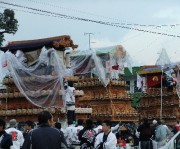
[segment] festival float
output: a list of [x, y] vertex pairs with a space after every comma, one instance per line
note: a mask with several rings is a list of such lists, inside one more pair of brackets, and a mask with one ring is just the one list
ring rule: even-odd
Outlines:
[[84, 51], [74, 51], [70, 56], [70, 64], [71, 68], [74, 72], [74, 76], [80, 78], [74, 82], [74, 87], [79, 90], [84, 90], [84, 96], [78, 97], [76, 99], [76, 107], [85, 108], [92, 108], [92, 114], [86, 115], [82, 113], [81, 115], [77, 115], [77, 118], [85, 119], [90, 118], [95, 121], [98, 119], [108, 119], [114, 122], [120, 122], [118, 121], [127, 122], [134, 122], [138, 121], [138, 115], [137, 110], [130, 106], [132, 101], [131, 96], [126, 90], [127, 86], [125, 78], [124, 69], [126, 63], [127, 68], [130, 72], [132, 68], [129, 54], [125, 50], [123, 46], [119, 45], [115, 46], [102, 48], [92, 49]]
[[169, 58], [164, 48], [162, 51], [156, 63], [156, 65], [150, 66], [144, 66], [138, 71], [139, 79], [139, 87], [141, 88], [141, 92], [140, 93], [136, 93], [136, 97], [135, 97], [133, 102], [136, 103], [134, 106], [138, 111], [138, 113], [141, 113], [139, 118], [143, 118], [145, 117], [151, 120], [154, 119], [164, 119], [167, 124], [174, 125], [174, 121], [180, 120], [180, 99], [179, 101], [180, 93], [180, 74], [179, 76], [180, 67], [179, 63], [171, 63]]
[[[63, 76], [70, 74], [66, 70], [65, 62], [65, 58], [64, 54], [68, 48], [74, 49], [78, 47], [76, 46], [68, 35], [61, 36], [41, 39], [33, 40], [19, 41], [9, 42], [6, 47], [0, 47], [1, 51], [5, 52], [3, 56], [2, 61], [3, 69], [6, 70], [8, 69], [9, 73], [4, 77], [3, 82], [3, 86], [0, 91], [0, 116], [5, 118], [7, 120], [15, 118], [19, 121], [23, 121], [30, 120], [37, 121], [37, 114], [45, 109], [49, 110], [54, 116], [54, 120], [62, 119], [62, 120], [66, 118], [64, 108], [64, 102], [63, 97], [64, 93], [63, 82]], [[78, 96], [82, 94], [81, 92]]]
[[[2, 91], [0, 98], [2, 102], [1, 111], [0, 115], [8, 119], [15, 118], [19, 121], [24, 121], [29, 119], [36, 120], [36, 114], [46, 108], [54, 115], [55, 120], [59, 119], [64, 121], [68, 118], [68, 112], [74, 112], [77, 119], [81, 118], [84, 119], [91, 118], [95, 121], [98, 119], [109, 119], [115, 122], [119, 121], [130, 122], [138, 121], [138, 115], [137, 110], [131, 107], [131, 96], [127, 90], [128, 85], [126, 82], [124, 72], [124, 65], [127, 65], [128, 71], [132, 71], [130, 56], [121, 45], [84, 51], [73, 51], [72, 53], [66, 52], [66, 56], [64, 53], [67, 47], [76, 48], [69, 36], [60, 36], [58, 37], [36, 40], [12, 42], [8, 44], [9, 45], [0, 49], [5, 52], [6, 52], [4, 56], [4, 67], [8, 66], [8, 68], [11, 73], [3, 79], [3, 84], [6, 85], [7, 89]], [[75, 89], [74, 93], [76, 102], [75, 105], [69, 105], [65, 106], [65, 99], [63, 99], [65, 92], [64, 85], [64, 81], [73, 82]], [[25, 59], [18, 55], [23, 55]]]
[[138, 112], [141, 113], [139, 118], [143, 118], [145, 117], [151, 120], [156, 119], [164, 119], [166, 123], [171, 124], [173, 124], [175, 121], [180, 119], [180, 107], [179, 109], [180, 104], [178, 94], [178, 90], [179, 86], [178, 79], [179, 70], [177, 66], [170, 68], [168, 66], [161, 69], [161, 67], [157, 66], [143, 66], [138, 72], [138, 73], [142, 78], [142, 91], [140, 94], [140, 99], [137, 105]]

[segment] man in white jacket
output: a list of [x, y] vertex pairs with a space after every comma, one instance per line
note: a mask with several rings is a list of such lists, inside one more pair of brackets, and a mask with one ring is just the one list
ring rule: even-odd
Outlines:
[[98, 149], [103, 147], [103, 149], [116, 149], [117, 140], [115, 135], [111, 132], [111, 122], [109, 120], [105, 120], [102, 124], [103, 133], [98, 134], [95, 140], [95, 149]]
[[22, 132], [16, 129], [17, 123], [18, 122], [14, 119], [13, 119], [9, 121], [10, 128], [6, 129], [6, 132], [12, 136], [13, 145], [9, 148], [11, 149], [20, 149], [22, 146], [24, 142], [24, 138]]

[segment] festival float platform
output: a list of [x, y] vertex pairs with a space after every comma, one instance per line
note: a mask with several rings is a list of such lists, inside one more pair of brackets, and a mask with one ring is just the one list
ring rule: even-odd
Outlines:
[[[20, 82], [22, 82], [27, 85], [30, 82], [32, 86], [32, 90], [28, 89], [22, 91], [21, 92], [17, 86], [17, 80], [15, 85], [14, 78], [10, 75], [6, 76], [3, 80], [3, 85], [4, 83], [5, 87], [1, 89], [0, 94], [1, 105], [0, 110], [0, 116], [4, 118], [8, 121], [9, 119], [16, 118], [18, 122], [19, 121], [26, 121], [28, 120], [37, 121], [37, 114], [45, 109], [49, 110], [53, 115], [55, 121], [66, 118], [66, 116], [61, 107], [62, 107], [63, 101], [60, 99], [57, 103], [53, 103], [58, 105], [56, 106], [44, 107], [40, 105], [35, 104], [31, 102], [24, 96], [23, 92], [30, 98], [35, 98], [39, 96], [44, 97], [48, 95], [48, 98], [52, 98], [52, 94], [54, 93], [54, 89], [50, 88], [44, 87], [39, 83], [35, 82], [37, 81], [37, 73], [36, 77], [24, 74], [20, 76]], [[0, 50], [4, 52], [9, 51], [14, 54], [17, 50], [21, 50], [24, 54], [27, 59], [27, 66], [31, 66], [38, 62], [36, 62], [36, 61], [40, 54], [42, 48], [45, 47], [48, 49], [51, 48], [55, 49], [59, 58], [65, 64], [65, 60], [64, 53], [68, 47], [74, 49], [78, 47], [78, 46], [74, 44], [70, 36], [68, 35], [62, 35], [64, 36], [60, 36], [48, 38], [32, 40], [17, 41], [9, 42], [7, 46], [5, 47], [1, 47]], [[43, 76], [43, 73], [38, 76], [40, 79], [45, 78], [50, 80], [53, 78], [57, 79], [56, 78], [56, 72], [52, 72], [52, 74]], [[62, 94], [63, 94], [61, 90], [57, 91], [58, 98], [62, 98]], [[38, 85], [42, 88], [40, 91], [35, 89]], [[45, 69], [41, 69], [42, 73]], [[46, 84], [50, 84], [49, 82]], [[34, 85], [34, 90], [33, 88]]]

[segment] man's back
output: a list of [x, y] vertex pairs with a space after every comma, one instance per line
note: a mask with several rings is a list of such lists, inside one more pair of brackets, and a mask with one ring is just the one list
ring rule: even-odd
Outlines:
[[72, 125], [71, 125], [67, 127], [64, 132], [64, 135], [66, 139], [67, 144], [71, 145], [72, 144], [77, 141], [74, 140], [76, 140], [76, 136], [77, 132], [76, 128]]
[[28, 134], [27, 139], [26, 139], [22, 149], [30, 149], [31, 144], [32, 145], [32, 149], [60, 149], [61, 147], [62, 138], [61, 134], [57, 129], [49, 127], [48, 125], [44, 125], [39, 128], [35, 129]]
[[159, 142], [163, 140], [167, 139], [167, 137], [169, 133], [168, 127], [163, 125], [159, 125], [156, 130], [156, 141]]
[[13, 143], [13, 146], [11, 146], [11, 149], [20, 149], [20, 148], [23, 144], [24, 140], [22, 132], [18, 130], [15, 128], [9, 128], [5, 130], [7, 131], [6, 132], [11, 135]]

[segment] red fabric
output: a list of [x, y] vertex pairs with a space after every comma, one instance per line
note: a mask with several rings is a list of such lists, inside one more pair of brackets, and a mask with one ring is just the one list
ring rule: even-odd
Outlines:
[[124, 147], [126, 147], [126, 142], [124, 141], [123, 140], [121, 146]]
[[112, 69], [117, 70], [119, 69], [119, 65], [114, 65], [116, 66], [112, 66]]
[[180, 131], [180, 126], [178, 125], [175, 126], [177, 131]]
[[119, 139], [117, 139], [117, 143], [118, 143], [120, 147], [126, 147], [126, 141]]
[[147, 76], [147, 85], [148, 87], [152, 87], [157, 85], [161, 83], [161, 74], [155, 74], [157, 75]]

